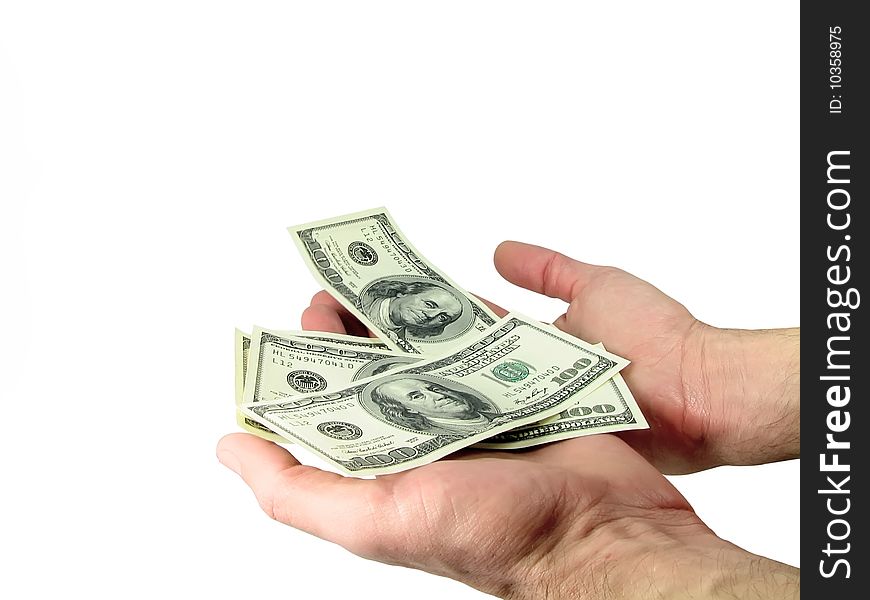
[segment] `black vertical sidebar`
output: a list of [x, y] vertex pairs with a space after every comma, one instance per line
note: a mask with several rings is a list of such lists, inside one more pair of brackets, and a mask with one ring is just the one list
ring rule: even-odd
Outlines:
[[870, 365], [866, 364], [870, 342], [867, 313], [870, 308], [870, 292], [865, 285], [868, 270], [867, 249], [870, 232], [870, 153], [866, 113], [870, 111], [868, 43], [870, 39], [870, 19], [859, 17], [859, 9], [866, 15], [866, 3], [815, 0], [801, 3], [800, 98], [801, 147], [800, 151], [802, 359], [801, 562], [802, 590], [811, 598], [853, 599], [870, 595], [870, 537], [867, 532], [868, 495], [857, 491], [870, 485], [866, 464], [870, 438]]

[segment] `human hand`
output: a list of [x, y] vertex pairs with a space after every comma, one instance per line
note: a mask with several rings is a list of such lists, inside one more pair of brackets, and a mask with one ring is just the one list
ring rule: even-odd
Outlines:
[[[799, 574], [796, 569], [750, 554], [716, 537], [701, 521], [678, 491], [653, 467], [615, 435], [585, 437], [522, 451], [463, 451], [429, 465], [372, 480], [347, 478], [299, 464], [291, 454], [277, 445], [247, 434], [232, 434], [219, 441], [217, 456], [249, 484], [265, 512], [275, 519], [338, 544], [365, 558], [416, 568], [462, 581], [482, 591], [508, 598], [674, 598], [693, 597], [790, 598], [799, 596]], [[367, 330], [327, 294], [318, 294], [303, 315], [303, 328], [365, 335]]]
[[248, 434], [239, 433], [226, 436], [218, 444], [217, 457], [250, 485], [264, 511], [274, 519], [340, 545], [364, 558], [415, 568], [456, 579], [485, 592], [507, 598], [638, 598], [715, 597], [714, 593], [727, 592], [743, 599], [753, 585], [765, 599], [796, 589], [797, 570], [747, 553], [715, 536], [695, 514], [685, 500], [662, 475], [619, 439], [607, 434], [570, 440], [525, 451], [467, 451], [419, 468], [370, 480], [350, 478], [301, 465], [282, 447]]
[[622, 373], [651, 426], [649, 430], [617, 434], [666, 473], [685, 473], [723, 464], [758, 464], [799, 456], [799, 330], [759, 331], [723, 330], [704, 324], [691, 315], [685, 307], [650, 284], [620, 269], [586, 264], [541, 247], [515, 242], [504, 242], [496, 249], [494, 263], [502, 277], [521, 287], [569, 302], [568, 310], [553, 323], [562, 330], [590, 342], [604, 341], [608, 349], [633, 361]]
[[[648, 283], [618, 269], [585, 264], [541, 247], [506, 241], [495, 250], [495, 267], [510, 283], [569, 302], [568, 310], [554, 322], [557, 328], [590, 342], [604, 341], [608, 349], [633, 361], [623, 374], [652, 428], [618, 434], [665, 473], [686, 473], [722, 464], [757, 464], [799, 456], [799, 333], [789, 330], [759, 332], [717, 329], [699, 321], [682, 305]], [[326, 292], [319, 292], [302, 315], [302, 327], [362, 335], [371, 334], [355, 317]], [[488, 303], [501, 316], [506, 311]]]

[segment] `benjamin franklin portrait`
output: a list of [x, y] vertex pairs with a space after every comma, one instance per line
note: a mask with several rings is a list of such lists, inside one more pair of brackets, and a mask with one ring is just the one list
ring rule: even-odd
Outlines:
[[[464, 295], [448, 285], [419, 279], [404, 279], [397, 277], [379, 280], [366, 287], [360, 294], [361, 309], [372, 322], [381, 330], [398, 338], [435, 339], [445, 336], [445, 330], [452, 324], [460, 320], [464, 313], [470, 312], [470, 303]], [[468, 315], [467, 321], [471, 321], [473, 315]]]
[[383, 381], [375, 382], [369, 392], [369, 400], [373, 405], [368, 410], [377, 410], [380, 418], [405, 428], [428, 433], [452, 433], [462, 435], [469, 435], [489, 429], [501, 415], [488, 401], [470, 392], [454, 388], [449, 382], [439, 382], [409, 374], [396, 376]]

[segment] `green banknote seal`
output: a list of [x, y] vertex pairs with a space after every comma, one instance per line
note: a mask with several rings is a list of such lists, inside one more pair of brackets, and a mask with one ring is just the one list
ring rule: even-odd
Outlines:
[[513, 383], [521, 381], [527, 377], [530, 372], [528, 367], [524, 363], [513, 361], [505, 361], [494, 367], [491, 372], [500, 380]]

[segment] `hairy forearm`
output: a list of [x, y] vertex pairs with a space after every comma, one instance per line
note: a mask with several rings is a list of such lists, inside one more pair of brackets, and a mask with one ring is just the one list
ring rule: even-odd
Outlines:
[[657, 558], [660, 575], [658, 579], [650, 578], [647, 584], [635, 587], [638, 593], [621, 596], [625, 598], [653, 598], [665, 600], [695, 600], [699, 599], [722, 600], [728, 599], [755, 600], [790, 600], [800, 598], [800, 572], [796, 568], [749, 553], [712, 535], [710, 539], [695, 545], [689, 544], [670, 555], [663, 553]]
[[800, 329], [750, 330], [717, 329], [704, 325], [697, 336], [697, 349], [694, 356], [696, 376], [695, 393], [706, 396], [706, 403], [710, 411], [709, 429], [711, 449], [720, 464], [744, 465], [764, 463], [800, 457]]

